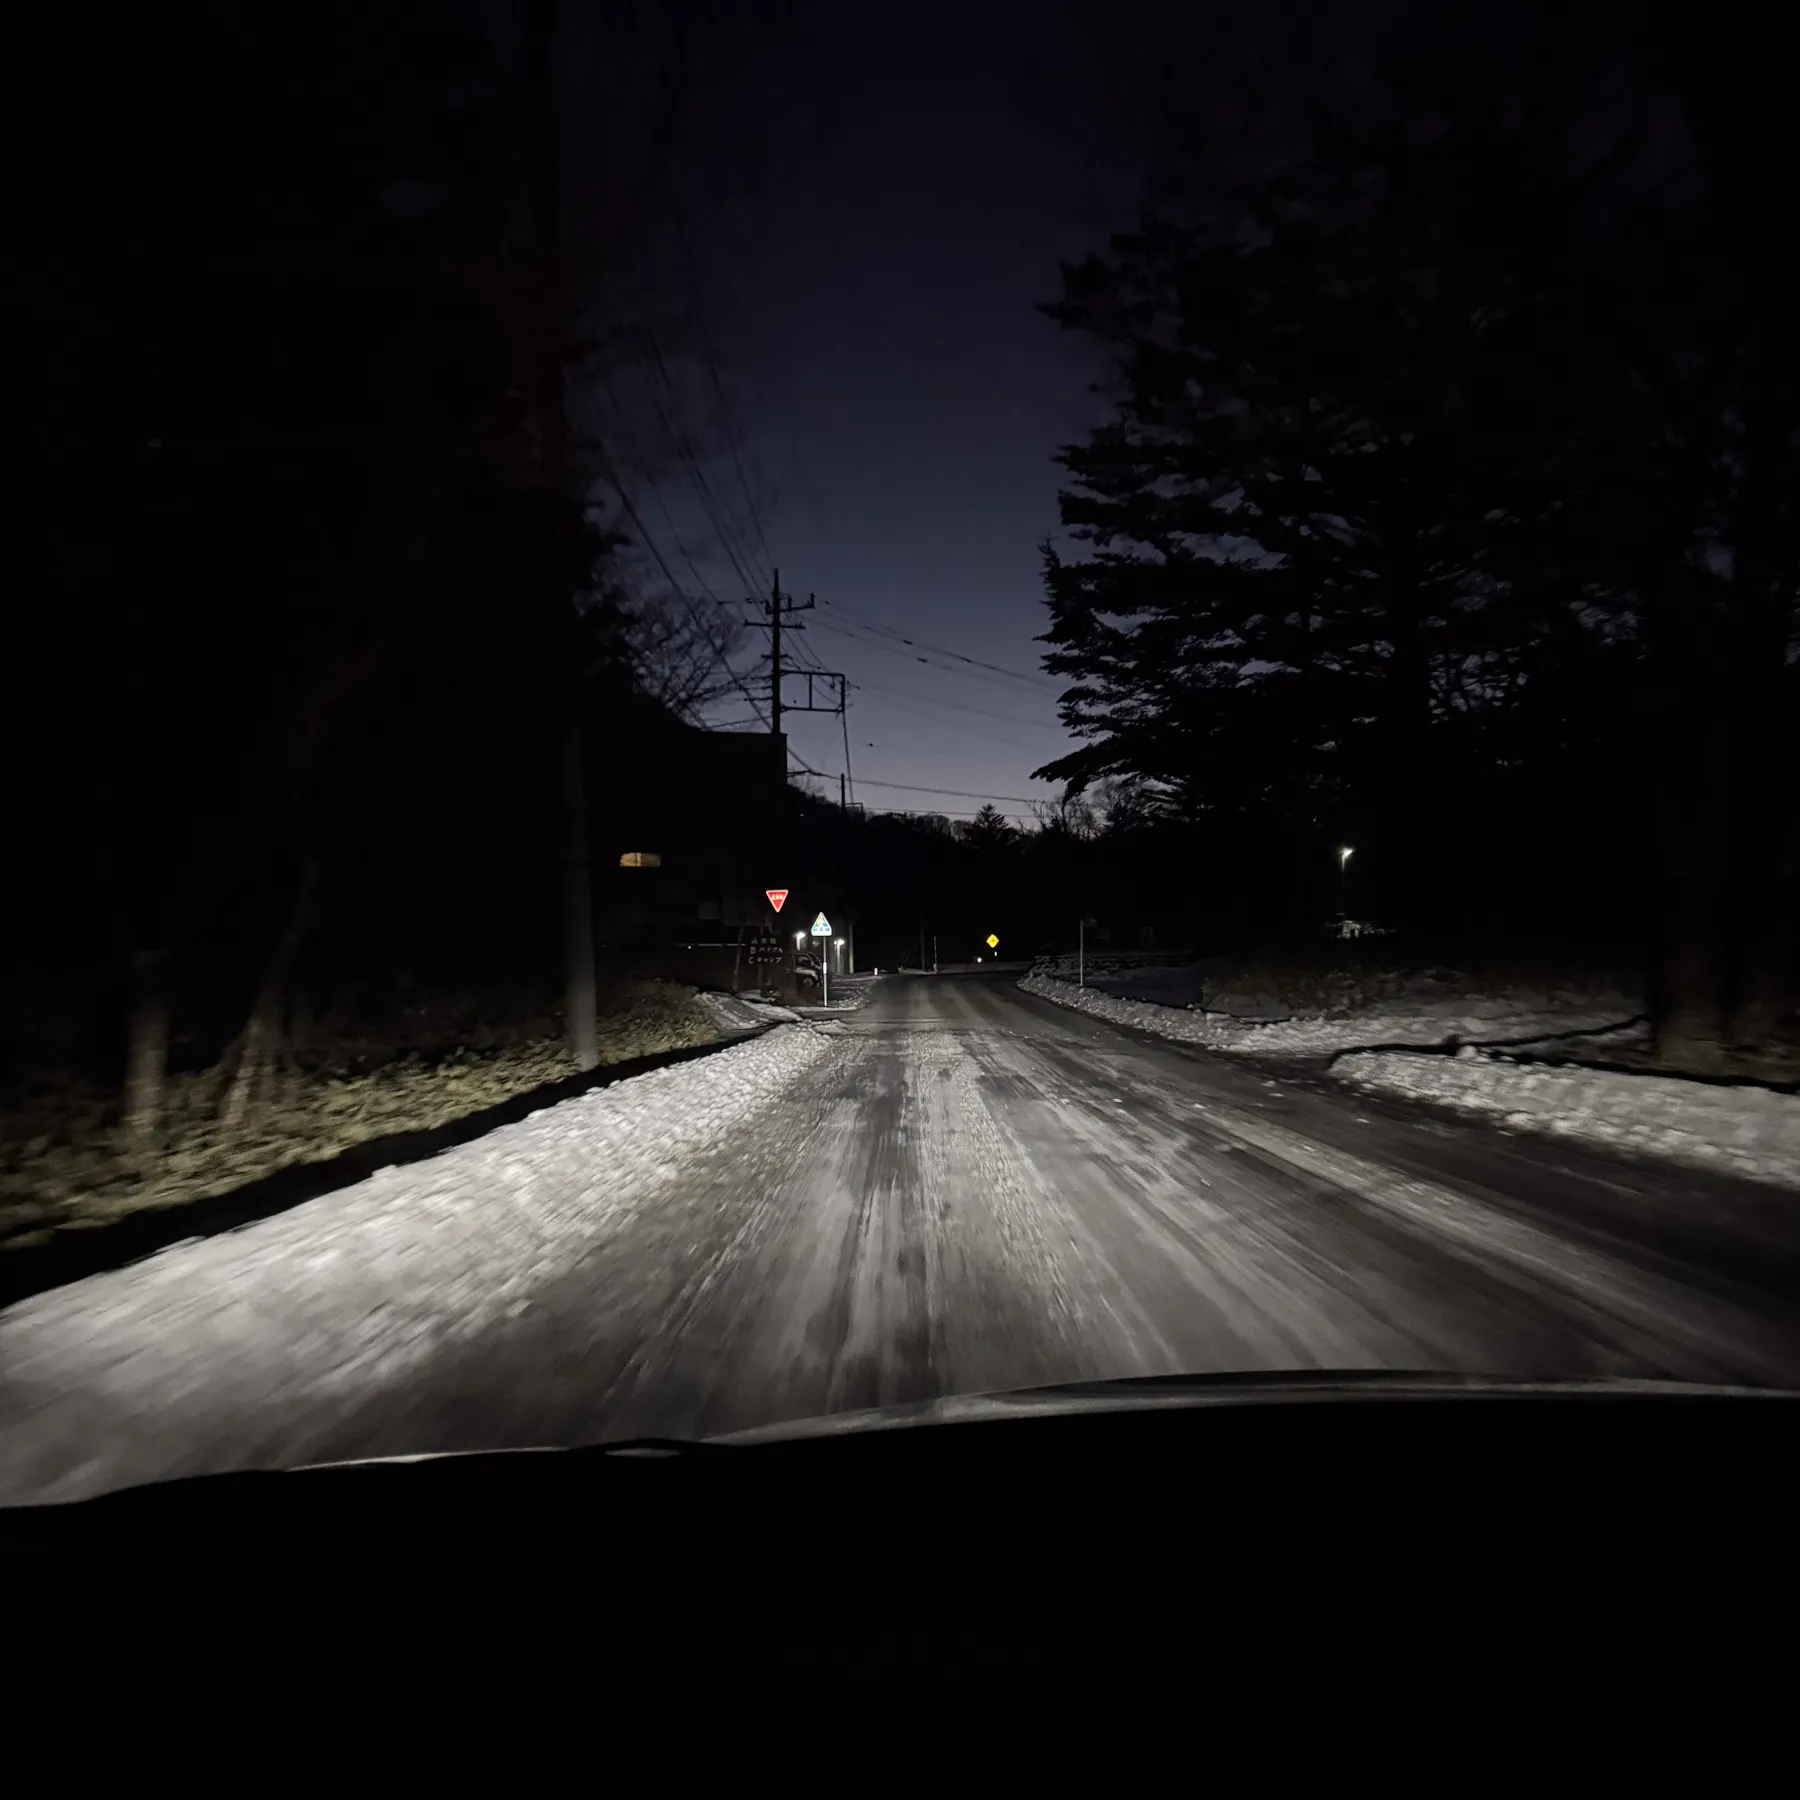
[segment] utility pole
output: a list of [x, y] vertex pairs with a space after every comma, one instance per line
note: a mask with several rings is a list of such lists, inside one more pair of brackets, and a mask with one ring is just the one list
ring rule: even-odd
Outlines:
[[[779, 587], [779, 570], [774, 570], [771, 594], [767, 601], [748, 601], [765, 612], [771, 631], [771, 733], [780, 736], [783, 705], [782, 694], [782, 629], [784, 620], [799, 612], [814, 609], [817, 597], [810, 595], [804, 603], [797, 602], [790, 596], [784, 597]], [[792, 628], [797, 630], [805, 628], [796, 623]]]
[[[580, 512], [571, 477], [564, 379], [564, 332], [554, 76], [559, 0], [528, 0], [525, 18], [530, 193], [537, 293], [532, 352], [541, 480], [554, 499]], [[565, 969], [566, 1041], [572, 1060], [582, 1072], [598, 1067], [596, 982], [585, 768], [586, 755], [574, 593], [560, 592], [545, 596], [559, 613], [558, 645], [566, 655], [563, 734]]]
[[779, 568], [772, 570], [772, 589], [769, 607], [771, 626], [771, 731], [774, 736], [781, 736], [781, 685], [782, 673], [781, 650], [782, 600], [779, 585]]
[[[770, 660], [771, 734], [781, 735], [783, 714], [797, 712], [836, 713], [843, 724], [847, 770], [840, 778], [840, 807], [845, 807], [848, 797], [847, 678], [843, 674], [804, 666], [791, 672], [806, 679], [806, 699], [804, 704], [784, 702], [782, 640], [784, 621], [794, 630], [804, 630], [793, 615], [816, 608], [816, 596], [810, 594], [804, 602], [798, 602], [790, 595], [782, 595], [778, 569], [773, 576], [771, 595], [764, 601], [747, 596], [745, 604], [758, 610], [771, 633]], [[816, 682], [825, 681], [828, 704], [818, 704]], [[830, 699], [833, 683], [836, 688], [835, 700]]]

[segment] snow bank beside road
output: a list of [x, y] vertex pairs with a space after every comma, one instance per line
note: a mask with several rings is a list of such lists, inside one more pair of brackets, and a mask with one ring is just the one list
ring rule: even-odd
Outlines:
[[750, 991], [731, 994], [718, 991], [703, 991], [696, 999], [721, 1032], [729, 1035], [760, 1029], [769, 1024], [817, 1019], [823, 1020], [858, 1010], [867, 1003], [876, 981], [872, 975], [834, 978], [831, 985], [831, 1005], [820, 1005], [816, 998], [796, 1001], [793, 1007], [771, 1002]]
[[1203, 999], [1207, 974], [1206, 965], [1155, 965], [1087, 975], [1087, 984], [1122, 998], [1149, 1002], [1167, 1007], [1186, 1008], [1198, 1005]]
[[1716, 1085], [1679, 1078], [1566, 1067], [1522, 1066], [1470, 1051], [1453, 1058], [1397, 1052], [1362, 1052], [1340, 1057], [1332, 1066], [1333, 1076], [1363, 1088], [1432, 1102], [1513, 1126], [1593, 1141], [1713, 1169], [1725, 1168], [1759, 1179], [1800, 1186], [1800, 1097], [1753, 1087]]
[[348, 1397], [406, 1383], [420, 1366], [527, 1310], [546, 1286], [579, 1267], [647, 1207], [675, 1200], [685, 1159], [746, 1126], [833, 1049], [821, 1033], [797, 1025], [569, 1099], [423, 1162], [395, 1168], [237, 1232], [176, 1247], [146, 1262], [42, 1294], [0, 1313], [0, 1503], [61, 1499], [150, 1476], [167, 1443], [280, 1443], [303, 1457], [310, 1427], [339, 1416]]
[[[1477, 1046], [1502, 1044], [1548, 1052], [1575, 1033], [1593, 1043], [1616, 1042], [1642, 1035], [1625, 998], [1549, 991], [1399, 998], [1336, 1017], [1312, 1016], [1264, 1022], [1129, 999], [1034, 972], [1018, 984], [1029, 992], [1095, 1016], [1218, 1052], [1300, 1060], [1328, 1058], [1330, 1075], [1358, 1088], [1434, 1103], [1504, 1123], [1787, 1184], [1800, 1185], [1800, 1097], [1749, 1086], [1723, 1086], [1669, 1076], [1520, 1063]], [[1425, 1053], [1449, 1044], [1455, 1055]]]
[[876, 977], [870, 976], [835, 976], [830, 982], [830, 1005], [824, 1005], [817, 989], [810, 999], [797, 1003], [799, 1015], [808, 1018], [829, 1018], [839, 1014], [857, 1011], [867, 1004], [876, 984]]
[[1634, 1010], [1625, 996], [1566, 997], [1551, 993], [1422, 995], [1395, 998], [1336, 1017], [1324, 1013], [1280, 1018], [1252, 1018], [1190, 1006], [1178, 1008], [1076, 985], [1035, 970], [1018, 984], [1025, 991], [1116, 1022], [1222, 1052], [1280, 1057], [1322, 1057], [1348, 1050], [1399, 1045], [1435, 1046], [1453, 1042], [1527, 1042], [1574, 1032], [1617, 1031]]
[[707, 989], [696, 996], [697, 1002], [723, 1034], [730, 1035], [750, 1031], [758, 1031], [771, 1024], [797, 1022], [799, 1014], [787, 1007], [767, 1001], [750, 993], [731, 994]]

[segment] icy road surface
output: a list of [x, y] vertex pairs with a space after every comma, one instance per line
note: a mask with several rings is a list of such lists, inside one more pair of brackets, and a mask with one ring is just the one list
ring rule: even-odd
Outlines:
[[1287, 1082], [1021, 994], [1010, 976], [893, 977], [851, 1018], [800, 1025], [567, 1102], [427, 1161], [393, 1170], [260, 1224], [34, 1298], [0, 1315], [0, 1500], [67, 1497], [180, 1473], [418, 1451], [717, 1433], [844, 1409], [1009, 1386], [1155, 1373], [1341, 1366], [1579, 1377], [1623, 1373], [1800, 1385], [1800, 1207], [1791, 1193], [1421, 1114], [1301, 1076]]

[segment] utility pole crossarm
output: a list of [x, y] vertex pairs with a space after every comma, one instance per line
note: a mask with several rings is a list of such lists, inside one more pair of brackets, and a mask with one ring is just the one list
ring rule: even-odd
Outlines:
[[[786, 703], [787, 712], [803, 711], [842, 715], [847, 702], [847, 678], [840, 673], [811, 669], [796, 671], [805, 675], [807, 684], [807, 699], [805, 705], [797, 705], [791, 702]], [[814, 684], [818, 680], [837, 683], [837, 698], [824, 705], [818, 704]]]
[[[809, 595], [803, 603], [781, 592], [778, 569], [774, 574], [771, 592], [767, 599], [746, 598], [746, 604], [760, 612], [771, 635], [770, 666], [771, 733], [779, 735], [783, 710], [844, 714], [847, 703], [847, 678], [841, 674], [814, 669], [803, 669], [807, 682], [807, 699], [804, 705], [784, 704], [782, 684], [785, 673], [782, 658], [782, 634], [784, 625], [793, 630], [805, 629], [793, 615], [816, 608], [816, 596]], [[838, 684], [835, 704], [817, 705], [814, 683], [818, 678]]]
[[[771, 634], [771, 733], [777, 735], [781, 733], [782, 695], [782, 631], [784, 622], [790, 621], [795, 613], [813, 609], [816, 605], [816, 597], [810, 595], [804, 603], [782, 594], [779, 583], [779, 570], [774, 570], [771, 591], [767, 600], [747, 599], [746, 603], [763, 612]], [[790, 627], [797, 630], [805, 628], [796, 622]]]

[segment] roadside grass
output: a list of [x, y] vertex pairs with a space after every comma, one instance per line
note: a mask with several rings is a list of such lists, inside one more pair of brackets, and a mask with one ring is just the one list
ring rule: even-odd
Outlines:
[[[438, 1127], [576, 1073], [554, 1020], [546, 1018], [515, 1036], [472, 1021], [456, 1038], [405, 1045], [347, 1033], [313, 1049], [282, 1075], [269, 1105], [234, 1129], [217, 1118], [220, 1083], [216, 1070], [170, 1077], [168, 1088], [164, 1155], [149, 1179], [121, 1159], [116, 1150], [117, 1096], [90, 1087], [42, 1086], [10, 1096], [0, 1114], [0, 1253], [42, 1245], [61, 1233], [95, 1229], [134, 1214], [174, 1209], [223, 1194], [296, 1164], [325, 1161], [369, 1139]], [[598, 1026], [602, 1065], [715, 1042], [720, 1033], [689, 988], [651, 981], [621, 984], [610, 993]]]

